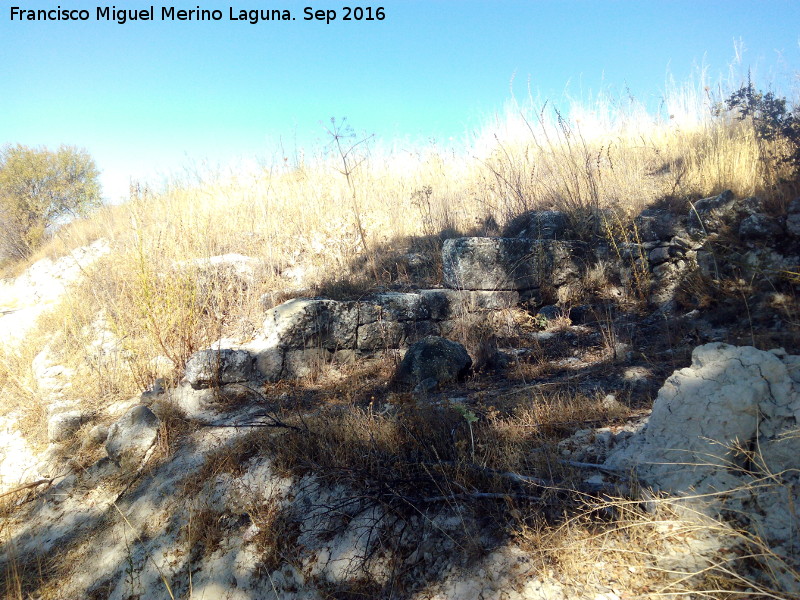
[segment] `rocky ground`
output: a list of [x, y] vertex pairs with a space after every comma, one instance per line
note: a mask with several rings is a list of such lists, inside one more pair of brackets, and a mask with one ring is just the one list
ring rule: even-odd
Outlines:
[[[562, 301], [517, 267], [535, 253], [527, 241], [450, 241], [443, 252], [468, 258], [444, 262], [451, 289], [378, 294], [366, 300], [294, 301], [269, 310], [260, 338], [222, 341], [190, 359], [180, 385], [155, 380], [142, 394], [90, 414], [58, 401], [72, 374], [43, 354], [33, 366], [53, 408], [48, 414], [50, 446], [34, 454], [14, 426], [15, 413], [4, 416], [1, 572], [9, 598], [202, 598], [627, 599], [651, 597], [797, 597], [800, 553], [797, 547], [798, 449], [800, 414], [800, 341], [795, 284], [778, 275], [797, 244], [791, 223], [766, 221], [759, 209], [725, 195], [694, 205], [698, 221], [670, 219], [658, 212], [643, 214], [639, 241], [594, 253], [627, 255], [653, 278], [649, 302], [626, 302], [637, 267], [627, 270], [628, 283], [607, 275], [602, 292], [589, 290], [593, 276], [582, 273], [585, 302]], [[575, 278], [558, 258], [565, 245], [550, 245], [549, 281], [563, 288]], [[525, 226], [552, 240], [566, 223], [538, 214]], [[713, 229], [733, 224], [740, 238], [722, 261]], [[29, 314], [29, 285], [13, 284], [15, 315]], [[515, 267], [474, 271], [488, 256], [510, 256]], [[459, 321], [437, 302], [445, 296], [463, 308]], [[569, 264], [589, 248], [575, 245], [562, 255]], [[745, 282], [731, 273], [749, 267], [761, 274]], [[442, 343], [438, 335], [462, 341], [461, 350]], [[773, 249], [778, 238], [790, 240], [780, 254]], [[712, 269], [729, 273], [709, 282]], [[104, 245], [83, 250], [87, 257]]]

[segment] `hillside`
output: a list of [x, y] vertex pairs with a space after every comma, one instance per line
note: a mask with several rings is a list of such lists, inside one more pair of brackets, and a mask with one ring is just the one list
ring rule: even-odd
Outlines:
[[69, 225], [0, 288], [0, 433], [0, 569], [7, 598], [365, 598], [462, 599], [794, 598], [800, 591], [800, 554], [797, 549], [800, 401], [800, 201], [786, 140], [759, 138], [756, 123], [700, 106], [687, 122], [645, 120], [635, 110], [593, 123], [568, 119], [543, 107], [519, 107], [481, 133], [463, 154], [431, 147], [381, 151], [368, 139], [336, 133], [329, 152], [313, 158], [296, 157], [268, 170], [198, 176], [157, 193], [132, 185], [130, 201]]

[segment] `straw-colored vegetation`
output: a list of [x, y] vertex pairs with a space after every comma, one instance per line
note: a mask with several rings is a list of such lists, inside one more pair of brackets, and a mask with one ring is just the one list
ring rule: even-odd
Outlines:
[[[557, 208], [567, 211], [577, 230], [618, 243], [635, 239], [631, 218], [656, 202], [688, 207], [688, 201], [730, 189], [738, 196], [758, 195], [770, 200], [770, 209], [780, 213], [789, 197], [788, 167], [770, 157], [786, 152], [784, 139], [760, 140], [752, 123], [727, 113], [712, 117], [713, 96], [707, 89], [685, 88], [666, 97], [663, 117], [650, 117], [636, 101], [620, 103], [604, 98], [592, 106], [558, 108], [550, 103], [516, 102], [472, 139], [466, 149], [446, 150], [435, 146], [383, 149], [370, 137], [349, 136], [346, 122], [331, 122], [332, 144], [317, 156], [288, 158], [271, 167], [238, 173], [206, 173], [157, 191], [133, 185], [128, 203], [98, 210], [91, 218], [69, 224], [29, 260], [61, 255], [102, 237], [113, 246], [20, 347], [0, 352], [0, 384], [9, 400], [0, 410], [26, 415], [19, 425], [35, 439], [44, 440], [45, 417], [29, 364], [46, 345], [59, 362], [77, 371], [65, 395], [101, 406], [143, 391], [159, 376], [176, 382], [189, 355], [223, 336], [245, 339], [260, 328], [264, 309], [295, 295], [321, 294], [356, 297], [378, 287], [439, 283], [441, 240], [456, 234], [496, 234], [524, 210]], [[736, 580], [728, 565], [678, 580], [652, 561], [660, 545], [686, 532], [672, 530], [668, 504], [648, 513], [624, 501], [590, 502], [586, 511], [555, 529], [524, 507], [525, 496], [504, 473], [548, 471], [548, 457], [534, 450], [572, 430], [563, 423], [609, 416], [598, 400], [557, 389], [553, 396], [486, 410], [478, 427], [458, 412], [422, 414], [402, 405], [398, 412], [379, 416], [360, 401], [358, 377], [353, 384], [331, 403], [352, 404], [352, 412], [323, 412], [303, 423], [319, 433], [312, 437], [289, 431], [278, 442], [267, 438], [239, 446], [237, 451], [271, 453], [284, 473], [299, 474], [315, 468], [335, 482], [368, 490], [391, 484], [395, 503], [449, 495], [456, 501], [478, 489], [508, 497], [494, 517], [509, 535], [540, 556], [543, 565], [579, 579], [600, 562], [615, 563], [618, 584], [634, 595], [696, 589], [713, 598], [756, 585]], [[234, 272], [205, 270], [197, 260], [235, 252], [258, 260], [253, 284], [243, 285]], [[193, 516], [188, 538], [212, 552], [220, 535], [214, 515], [201, 508]], [[86, 349], [100, 326], [114, 334], [123, 348], [112, 363], [100, 361]], [[560, 491], [533, 489], [548, 505], [585, 506], [585, 496], [565, 498]], [[264, 542], [269, 562], [280, 561], [286, 551], [275, 536]], [[286, 523], [267, 504], [253, 509], [254, 520]], [[223, 455], [209, 469], [231, 471], [242, 457]], [[602, 268], [597, 266], [586, 283], [596, 291], [605, 285]], [[8, 597], [23, 597], [18, 574], [7, 583]], [[633, 304], [640, 297], [635, 270], [626, 293]], [[752, 596], [783, 598], [779, 589], [753, 590]], [[571, 475], [566, 467], [548, 476], [569, 483]], [[9, 275], [23, 267], [7, 267]]]
[[[423, 255], [429, 282], [438, 283], [437, 249], [443, 237], [471, 232], [493, 234], [522, 211], [537, 208], [565, 208], [578, 226], [633, 238], [628, 223], [642, 208], [664, 200], [679, 203], [731, 189], [737, 196], [764, 195], [779, 205], [787, 199], [775, 188], [786, 174], [785, 168], [764, 158], [775, 150], [756, 138], [753, 124], [728, 115], [712, 118], [710, 98], [684, 89], [667, 100], [669, 119], [646, 118], [636, 102], [622, 108], [607, 102], [565, 113], [549, 104], [512, 104], [503, 117], [488, 125], [464, 152], [446, 151], [434, 147], [384, 150], [372, 148], [370, 139], [346, 136], [347, 128], [335, 123], [339, 141], [315, 159], [300, 157], [271, 168], [243, 174], [208, 173], [157, 193], [136, 185], [127, 204], [101, 209], [92, 218], [69, 225], [31, 260], [64, 252], [103, 236], [110, 239], [115, 251], [93, 268], [89, 278], [48, 320], [47, 331], [60, 330], [64, 355], [78, 359], [86, 328], [102, 314], [130, 352], [129, 372], [117, 384], [122, 394], [147, 385], [155, 374], [148, 365], [158, 355], [167, 356], [179, 373], [184, 360], [195, 350], [226, 334], [240, 335], [260, 326], [263, 294], [274, 304], [304, 288], [306, 293], [356, 294], [377, 286], [413, 284], [408, 251]], [[242, 289], [222, 275], [200, 278], [194, 260], [235, 252], [260, 260], [257, 286]]]

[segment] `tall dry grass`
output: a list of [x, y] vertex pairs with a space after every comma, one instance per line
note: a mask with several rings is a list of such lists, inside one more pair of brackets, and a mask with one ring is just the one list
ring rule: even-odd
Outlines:
[[[42, 346], [48, 339], [57, 355], [76, 368], [86, 364], [87, 332], [99, 318], [121, 345], [118, 373], [82, 370], [83, 385], [72, 388], [75, 395], [102, 389], [109, 399], [146, 387], [157, 376], [177, 376], [190, 353], [223, 336], [245, 337], [261, 327], [263, 306], [293, 295], [343, 289], [354, 295], [374, 287], [414, 281], [413, 253], [427, 255], [428, 278], [436, 283], [436, 256], [442, 237], [462, 233], [493, 233], [523, 210], [558, 207], [569, 212], [577, 226], [596, 227], [597, 210], [612, 209], [614, 228], [621, 230], [640, 209], [665, 198], [700, 198], [731, 188], [736, 195], [768, 194], [784, 174], [776, 167], [766, 169], [751, 123], [710, 116], [714, 99], [702, 83], [669, 89], [659, 116], [651, 116], [636, 99], [603, 97], [562, 107], [530, 98], [512, 102], [458, 151], [435, 146], [382, 148], [371, 139], [345, 137], [313, 157], [302, 156], [275, 166], [226, 173], [197, 171], [192, 180], [172, 183], [157, 193], [133, 185], [128, 203], [99, 210], [91, 218], [67, 225], [32, 260], [65, 252], [104, 236], [114, 251], [101, 259], [27, 343]], [[258, 266], [246, 282], [223, 270], [209, 272], [197, 260], [234, 252], [253, 258]], [[21, 353], [29, 357], [37, 353], [28, 347]]]

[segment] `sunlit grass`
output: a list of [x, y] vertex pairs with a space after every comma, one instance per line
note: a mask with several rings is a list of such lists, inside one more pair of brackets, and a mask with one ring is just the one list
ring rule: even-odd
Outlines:
[[[641, 209], [663, 199], [696, 199], [731, 189], [738, 196], [769, 195], [784, 174], [779, 168], [766, 169], [750, 123], [712, 116], [713, 95], [700, 76], [698, 82], [670, 86], [655, 116], [634, 98], [599, 95], [587, 102], [569, 102], [563, 107], [533, 99], [515, 100], [473, 136], [468, 149], [446, 149], [434, 146], [388, 148], [367, 138], [342, 137], [340, 150], [321, 149], [315, 157], [301, 154], [277, 165], [224, 173], [196, 168], [190, 182], [173, 183], [158, 193], [133, 185], [129, 202], [99, 210], [92, 217], [66, 226], [30, 260], [58, 256], [101, 237], [109, 239], [114, 251], [97, 264], [49, 319], [46, 326], [64, 330], [53, 342], [60, 353], [79, 362], [85, 341], [81, 332], [100, 317], [120, 339], [128, 360], [124, 375], [134, 386], [145, 387], [156, 374], [150, 365], [158, 357], [167, 357], [178, 374], [191, 352], [224, 335], [244, 335], [261, 327], [262, 296], [279, 299], [356, 281], [364, 289], [411, 281], [403, 254], [414, 249], [436, 256], [441, 236], [476, 233], [494, 234], [523, 210], [556, 208], [568, 211], [578, 231], [598, 231], [597, 211], [606, 211], [598, 233], [622, 230]], [[245, 284], [222, 272], [200, 276], [196, 260], [233, 252], [254, 258], [260, 267]], [[112, 387], [128, 394], [132, 387], [119, 382]]]

